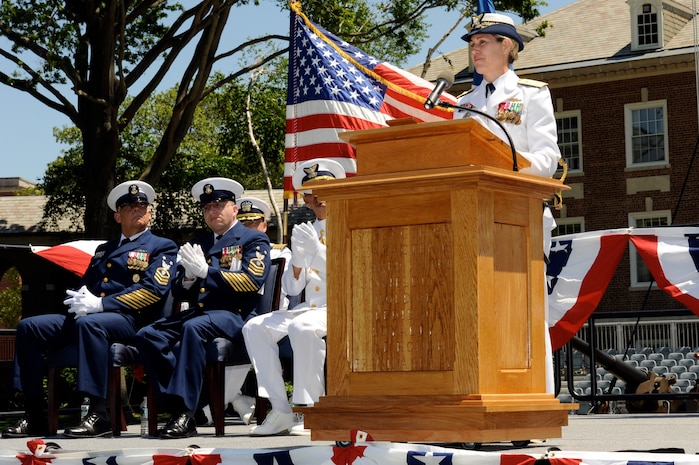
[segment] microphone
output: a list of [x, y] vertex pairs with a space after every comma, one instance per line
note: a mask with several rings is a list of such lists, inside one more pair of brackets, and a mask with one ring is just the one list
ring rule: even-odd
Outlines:
[[[508, 141], [511, 148], [513, 166], [512, 170], [516, 172], [519, 171], [518, 167], [517, 158], [517, 154], [514, 145], [513, 141], [510, 135], [507, 131], [502, 123], [494, 117], [482, 111], [467, 107], [453, 104], [447, 102], [439, 101], [437, 105], [444, 108], [448, 108], [461, 110], [467, 112], [471, 112], [483, 116], [488, 119], [496, 123], [506, 136]], [[424, 106], [427, 107], [427, 102]]]
[[427, 110], [431, 110], [438, 104], [440, 95], [452, 86], [454, 79], [453, 74], [447, 71], [442, 71], [438, 76], [434, 87], [432, 91], [427, 98], [424, 104], [424, 108]]

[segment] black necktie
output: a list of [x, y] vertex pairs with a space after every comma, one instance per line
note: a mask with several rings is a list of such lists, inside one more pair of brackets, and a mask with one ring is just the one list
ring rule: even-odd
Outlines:
[[493, 94], [495, 90], [495, 86], [491, 83], [488, 83], [486, 86], [486, 98], [488, 98], [488, 96]]
[[131, 241], [129, 237], [122, 239], [119, 245], [119, 247], [123, 246]]

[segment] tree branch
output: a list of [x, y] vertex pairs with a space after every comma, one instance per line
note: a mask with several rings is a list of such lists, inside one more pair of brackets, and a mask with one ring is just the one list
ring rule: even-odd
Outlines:
[[[32, 80], [16, 79], [4, 73], [0, 73], [0, 82], [10, 87], [26, 92], [47, 106], [66, 115], [73, 123], [78, 124], [78, 114], [74, 106], [50, 83], [44, 80], [41, 75], [28, 66], [24, 61], [0, 48], [0, 55], [12, 62], [25, 72], [32, 77]], [[57, 101], [52, 100], [37, 90], [37, 84], [56, 98]]]

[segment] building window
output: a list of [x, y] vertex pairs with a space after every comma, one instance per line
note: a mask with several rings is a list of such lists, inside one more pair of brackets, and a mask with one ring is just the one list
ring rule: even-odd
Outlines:
[[580, 115], [580, 111], [565, 112], [557, 113], [556, 117], [559, 149], [563, 158], [567, 163], [569, 172], [580, 172], [583, 170], [582, 161], [582, 149]]
[[584, 218], [557, 218], [556, 221], [557, 226], [552, 232], [552, 237], [584, 232]]
[[[629, 225], [634, 228], [647, 228], [664, 227], [671, 224], [671, 215], [669, 211], [658, 211], [654, 212], [633, 213], [629, 214]], [[647, 288], [654, 280], [650, 272], [633, 245], [630, 243], [630, 258], [631, 286]]]
[[659, 26], [658, 15], [651, 4], [643, 4], [641, 10], [637, 16], [637, 39], [639, 47], [656, 46], [659, 44]]
[[668, 143], [666, 113], [666, 100], [625, 105], [625, 123], [627, 167], [650, 166], [664, 165], [668, 163]]

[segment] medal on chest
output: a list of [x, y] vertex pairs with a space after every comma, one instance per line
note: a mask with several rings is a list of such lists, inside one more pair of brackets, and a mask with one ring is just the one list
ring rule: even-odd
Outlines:
[[149, 260], [149, 254], [145, 251], [132, 251], [128, 253], [127, 262], [127, 268], [131, 270], [144, 271], [148, 268]]
[[523, 103], [518, 100], [510, 100], [499, 103], [496, 115], [497, 121], [505, 122], [517, 125], [521, 124], [521, 117], [523, 109]]
[[230, 268], [233, 261], [235, 259], [239, 261], [242, 260], [242, 246], [238, 245], [236, 246], [222, 247], [220, 265], [223, 268]]

